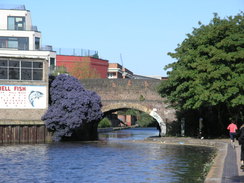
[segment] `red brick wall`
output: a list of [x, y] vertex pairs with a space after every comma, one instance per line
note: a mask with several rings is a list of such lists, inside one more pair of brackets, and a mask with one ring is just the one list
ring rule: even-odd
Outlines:
[[95, 69], [97, 70], [97, 71], [103, 79], [107, 78], [108, 62], [108, 60], [104, 60], [91, 57], [72, 56], [63, 55], [57, 55], [56, 58], [56, 65], [58, 66], [62, 66], [66, 67], [68, 72], [72, 68], [73, 64], [77, 63], [78, 62], [85, 62], [90, 63], [90, 66]]

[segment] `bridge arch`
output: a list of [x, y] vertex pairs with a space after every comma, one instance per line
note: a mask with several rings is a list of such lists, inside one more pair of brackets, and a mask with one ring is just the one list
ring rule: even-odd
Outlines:
[[85, 80], [81, 80], [82, 85], [87, 89], [95, 92], [101, 97], [101, 101], [103, 106], [102, 111], [104, 112], [124, 108], [129, 108], [136, 109], [140, 111], [144, 112], [156, 119], [160, 126], [161, 130], [161, 135], [166, 135], [166, 124], [170, 123], [176, 120], [175, 110], [171, 108], [165, 103], [163, 99], [158, 92], [158, 87], [162, 81], [161, 80], [135, 79], [87, 79]]
[[146, 113], [155, 119], [158, 123], [160, 127], [161, 131], [161, 136], [164, 136], [166, 133], [166, 123], [164, 121], [157, 112], [157, 109], [153, 108], [148, 108], [150, 107], [141, 104], [135, 103], [131, 103], [119, 102], [117, 103], [109, 104], [105, 106], [102, 107], [102, 111], [103, 113], [115, 110], [117, 110], [125, 108], [129, 108], [138, 110]]

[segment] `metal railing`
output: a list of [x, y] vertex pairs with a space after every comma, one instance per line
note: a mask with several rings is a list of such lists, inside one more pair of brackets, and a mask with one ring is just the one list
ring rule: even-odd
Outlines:
[[86, 49], [70, 48], [53, 48], [54, 51], [56, 51], [57, 55], [62, 55], [77, 56], [90, 56], [99, 58], [98, 57], [98, 51]]
[[5, 31], [32, 31], [39, 32], [37, 26], [31, 26], [30, 28], [26, 28], [19, 30], [21, 29], [13, 29], [3, 28], [5, 29], [1, 28], [0, 30]]
[[25, 7], [25, 5], [19, 5], [5, 4], [0, 4], [0, 9], [9, 10], [26, 10]]
[[50, 45], [44, 45], [39, 49], [42, 51], [56, 51], [52, 49], [54, 48]]

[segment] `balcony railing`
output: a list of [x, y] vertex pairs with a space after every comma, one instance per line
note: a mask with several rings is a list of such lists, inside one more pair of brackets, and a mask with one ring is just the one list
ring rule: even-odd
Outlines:
[[54, 51], [51, 45], [45, 45], [41, 47], [40, 50], [43, 51]]
[[39, 32], [37, 26], [31, 26], [31, 28], [26, 28], [22, 30], [14, 29], [0, 29], [0, 30], [7, 31], [32, 31]]

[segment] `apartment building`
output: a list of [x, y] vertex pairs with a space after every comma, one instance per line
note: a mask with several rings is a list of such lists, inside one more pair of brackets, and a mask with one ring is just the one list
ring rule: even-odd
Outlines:
[[26, 10], [24, 6], [19, 6], [17, 7], [0, 7], [0, 87], [0, 124], [8, 123], [9, 124], [25, 123], [27, 121], [33, 123], [41, 123], [41, 117], [48, 108], [48, 76], [50, 67], [55, 67], [56, 63], [56, 52], [52, 51], [50, 46], [43, 48], [41, 45], [42, 38], [41, 33], [32, 23], [30, 10]]
[[125, 68], [121, 65], [117, 63], [109, 63], [108, 72], [108, 79], [117, 79], [121, 78], [126, 79], [126, 78], [128, 79], [132, 79], [133, 77], [133, 72], [132, 72], [126, 68]]

